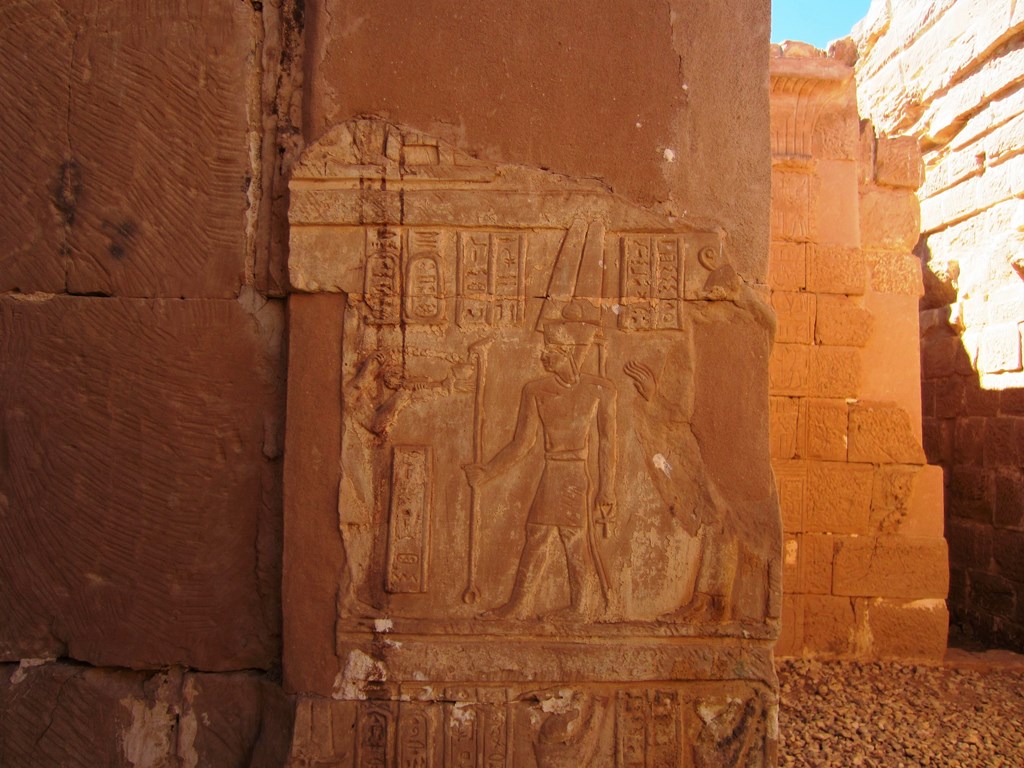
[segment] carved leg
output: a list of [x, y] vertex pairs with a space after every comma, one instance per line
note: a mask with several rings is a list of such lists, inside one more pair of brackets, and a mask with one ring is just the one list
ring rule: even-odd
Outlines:
[[527, 536], [518, 566], [515, 581], [509, 599], [504, 605], [482, 614], [485, 618], [507, 618], [524, 619], [533, 617], [522, 607], [528, 598], [534, 598], [534, 586], [538, 574], [544, 563], [546, 546], [555, 533], [555, 529], [551, 526], [534, 524], [527, 524], [526, 530]]
[[552, 617], [561, 620], [586, 620], [586, 599], [589, 592], [591, 567], [585, 529], [570, 527], [559, 527], [558, 532], [565, 554], [567, 567], [570, 596], [570, 605], [554, 613]]

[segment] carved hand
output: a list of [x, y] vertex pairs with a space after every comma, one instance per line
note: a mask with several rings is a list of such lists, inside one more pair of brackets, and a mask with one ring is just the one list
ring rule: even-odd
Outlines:
[[657, 386], [656, 379], [650, 368], [645, 365], [634, 360], [631, 360], [626, 363], [623, 370], [633, 381], [634, 387], [645, 400], [650, 401], [654, 394]]
[[487, 479], [485, 467], [481, 464], [468, 464], [462, 466], [470, 486], [475, 489]]

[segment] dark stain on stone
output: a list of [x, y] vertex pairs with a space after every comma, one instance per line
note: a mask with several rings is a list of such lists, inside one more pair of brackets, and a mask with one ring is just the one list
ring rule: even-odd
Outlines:
[[80, 167], [75, 159], [68, 159], [61, 164], [56, 178], [53, 185], [53, 203], [60, 215], [64, 225], [69, 226], [74, 223], [76, 209], [82, 186], [81, 171]]
[[129, 247], [138, 231], [138, 225], [133, 220], [125, 218], [116, 223], [104, 220], [101, 226], [110, 239], [108, 250], [110, 256], [116, 260], [122, 260], [127, 256]]

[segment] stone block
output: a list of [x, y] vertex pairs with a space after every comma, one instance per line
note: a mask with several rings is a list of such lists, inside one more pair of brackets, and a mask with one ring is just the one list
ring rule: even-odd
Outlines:
[[950, 515], [991, 524], [993, 519], [994, 495], [994, 479], [991, 473], [979, 466], [957, 465], [953, 467], [949, 487]]
[[928, 462], [948, 466], [953, 463], [954, 451], [953, 447], [954, 423], [951, 419], [942, 420], [925, 418], [923, 422], [923, 446]]
[[779, 637], [774, 648], [776, 657], [793, 657], [801, 655], [802, 651], [803, 621], [803, 606], [804, 596], [788, 593], [783, 595], [782, 613]]
[[1018, 590], [1020, 585], [998, 574], [976, 569], [970, 569], [968, 582], [969, 588], [967, 599], [971, 610], [990, 614], [996, 617], [1013, 617]]
[[808, 398], [801, 401], [799, 454], [802, 458], [835, 461], [845, 461], [847, 457], [848, 425], [848, 406], [845, 400], [829, 400]]
[[1022, 419], [1006, 417], [994, 417], [985, 419], [984, 434], [983, 463], [986, 468], [1019, 466], [1022, 457], [1019, 450], [1021, 446], [1018, 441], [1018, 437], [1021, 433]]
[[0, 359], [0, 388], [4, 393], [3, 424], [10, 464], [0, 476], [0, 584], [0, 658], [63, 656], [95, 664], [145, 668], [179, 664], [211, 670], [270, 667], [278, 656], [279, 472], [276, 460], [281, 450], [281, 332], [284, 320], [280, 304], [214, 300], [190, 301], [7, 297], [0, 300], [4, 355]]
[[867, 283], [867, 263], [863, 252], [857, 247], [829, 245], [815, 243], [809, 246], [807, 273], [807, 289], [818, 294], [825, 293], [855, 295], [863, 294]]
[[52, 66], [53, 62], [70, 62], [75, 39], [74, 24], [63, 11], [61, 3], [55, 2], [5, 3], [0, 10], [0, 49], [13, 52], [0, 75], [0, 90], [10, 105], [0, 117], [0, 130], [5, 138], [0, 149], [0, 164], [5, 170], [0, 176], [0, 237], [0, 291], [63, 292], [67, 255], [66, 230], [75, 220], [75, 210], [82, 183], [80, 162], [67, 155], [67, 125], [71, 79], [68, 66]]
[[813, 347], [809, 362], [809, 387], [806, 394], [822, 398], [852, 398], [856, 396], [861, 385], [863, 362], [861, 352], [858, 348], [844, 347], [819, 347]]
[[922, 375], [926, 378], [942, 378], [952, 376], [959, 373], [965, 369], [968, 373], [972, 372], [973, 359], [966, 350], [960, 337], [951, 335], [934, 335], [923, 338], [921, 344], [921, 357]]
[[848, 92], [824, 104], [815, 122], [812, 140], [812, 156], [819, 160], [857, 160], [860, 153], [860, 129], [855, 97], [851, 87]]
[[803, 590], [809, 594], [827, 595], [832, 593], [832, 581], [834, 550], [834, 537], [828, 534], [819, 534], [807, 533], [802, 535], [802, 562]]
[[857, 203], [858, 195], [857, 162], [852, 160], [819, 160], [816, 166], [816, 179], [820, 186], [812, 214], [816, 226], [812, 242], [855, 248], [860, 244], [860, 221]]
[[959, 380], [964, 384], [964, 396], [961, 410], [959, 415], [975, 417], [995, 417], [999, 412], [1002, 399], [1000, 390], [983, 389], [973, 377], [966, 377], [960, 376]]
[[873, 531], [884, 533], [906, 532], [901, 529], [908, 515], [916, 478], [922, 467], [899, 465], [883, 465], [876, 468], [873, 481], [871, 509], [871, 526]]
[[995, 507], [993, 523], [998, 528], [1024, 528], [1024, 476], [1019, 468], [1007, 467], [1000, 469], [995, 476]]
[[1024, 583], [1024, 532], [1003, 529], [994, 535], [993, 548], [993, 557], [999, 574], [1006, 578], [1019, 584]]
[[817, 204], [821, 191], [821, 183], [817, 177], [803, 169], [793, 169], [773, 168], [772, 175], [771, 218], [771, 238], [773, 242], [802, 243], [815, 242], [817, 238], [818, 217]]
[[984, 373], [996, 373], [1022, 371], [1021, 337], [1018, 325], [1014, 322], [987, 326], [983, 330], [980, 339], [978, 358], [978, 371]]
[[1016, 324], [1024, 320], [1024, 289], [1018, 280], [994, 291], [987, 296], [983, 304], [985, 311], [985, 324], [996, 325], [1004, 323]]
[[1024, 389], [1007, 389], [999, 392], [999, 412], [1005, 415], [1024, 416]]
[[915, 599], [926, 598], [945, 598], [948, 590], [948, 556], [946, 543], [943, 539], [914, 538], [899, 536], [880, 536], [876, 537], [846, 537], [837, 540], [834, 567], [834, 593], [838, 595]]
[[923, 296], [925, 291], [920, 260], [915, 255], [872, 251], [867, 253], [867, 261], [871, 276], [870, 285], [875, 292], [911, 295], [917, 297]]
[[808, 485], [808, 464], [804, 462], [788, 461], [775, 461], [773, 465], [782, 516], [783, 528], [787, 533], [796, 533], [804, 531], [804, 523], [807, 512], [809, 490]]
[[803, 585], [800, 547], [802, 536], [798, 534], [793, 535], [785, 534], [783, 540], [783, 574], [782, 585], [784, 593], [803, 593]]
[[918, 241], [921, 233], [921, 211], [916, 197], [909, 191], [876, 186], [863, 187], [860, 196], [860, 246], [867, 250], [884, 250], [906, 253], [912, 252]]
[[793, 459], [797, 452], [800, 405], [800, 400], [796, 398], [780, 397], [769, 397], [769, 432], [771, 444], [771, 455], [773, 459]]
[[909, 415], [901, 408], [888, 404], [859, 402], [850, 406], [849, 431], [849, 460], [854, 462], [920, 464], [925, 462], [924, 452], [913, 430]]
[[807, 256], [808, 244], [802, 243], [772, 242], [770, 249], [770, 254], [768, 268], [768, 285], [772, 290], [789, 291], [797, 291], [806, 287]]
[[981, 466], [984, 462], [985, 426], [987, 420], [983, 417], [956, 418], [954, 432], [954, 442], [955, 460], [958, 465], [972, 465]]
[[949, 614], [944, 601], [940, 599], [908, 601], [881, 599], [870, 603], [867, 610], [867, 620], [871, 636], [871, 655], [878, 658], [905, 661], [941, 662], [946, 652], [949, 618]]
[[965, 405], [966, 390], [974, 388], [966, 386], [965, 378], [957, 375], [952, 375], [943, 378], [926, 380], [934, 394], [934, 416], [943, 419], [951, 419], [973, 413]]
[[878, 139], [875, 152], [875, 180], [878, 185], [917, 191], [924, 178], [924, 170], [917, 138], [912, 135], [891, 138], [883, 137]]
[[810, 464], [808, 471], [808, 498], [804, 524], [804, 531], [819, 533], [854, 534], [866, 533], [869, 529], [870, 507], [872, 492], [872, 466], [839, 462], [816, 462]]
[[804, 654], [838, 657], [847, 656], [853, 651], [856, 633], [856, 618], [853, 603], [850, 598], [830, 595], [804, 595], [803, 648]]
[[964, 570], [979, 570], [986, 571], [991, 568], [993, 552], [993, 526], [974, 521], [952, 518], [947, 521], [946, 534], [950, 556], [950, 563]]
[[811, 348], [805, 345], [787, 344], [776, 344], [772, 350], [769, 365], [769, 374], [770, 394], [775, 395], [807, 395], [811, 389], [810, 374]]
[[[725, 231], [735, 232], [736, 271], [762, 279], [768, 257], [762, 238], [768, 227], [769, 168], [758, 130], [764, 130], [769, 101], [764, 75], [769, 40], [751, 34], [768, 20], [768, 5], [730, 0], [720, 13], [698, 12], [677, 0], [674, 12], [700, 26], [700, 36], [664, 22], [669, 9], [626, 5], [571, 7], [533, 0], [517, 7], [458, 0], [450, 7], [460, 23], [440, 28], [426, 8], [358, 0], [344, 13], [306, 14], [307, 58], [320, 64], [304, 84], [304, 127], [309, 137], [320, 137], [336, 124], [358, 114], [383, 114], [461, 144], [486, 160], [549, 168], [580, 178], [600, 178], [619, 193], [648, 207], [673, 198], [695, 220], [720, 222]], [[738, 28], [751, 32], [726, 67], [709, 46], [736, 44]], [[741, 189], [718, 170], [740, 160], [751, 165]], [[497, 43], [505, 65], [493, 67]], [[739, 131], [727, 147], [718, 139]], [[600, 113], [600, 119], [580, 120], [578, 115]], [[565, 40], [590, 41], [568, 49]]]
[[815, 341], [819, 344], [858, 347], [864, 347], [873, 330], [873, 319], [869, 311], [860, 306], [855, 300], [843, 295], [830, 295], [824, 294], [818, 297], [814, 330]]
[[773, 291], [771, 297], [772, 305], [776, 313], [776, 343], [813, 344], [815, 335], [816, 299], [814, 293]]
[[913, 487], [905, 517], [902, 521], [899, 529], [901, 533], [908, 536], [941, 538], [944, 534], [945, 506], [945, 472], [942, 466], [926, 465], [915, 470]]
[[292, 724], [291, 706], [278, 686], [252, 673], [186, 674], [176, 669], [154, 673], [47, 662], [37, 665], [31, 659], [23, 665], [0, 666], [0, 753], [5, 766], [56, 765], [99, 765], [117, 767], [192, 765], [217, 766], [246, 765], [261, 768], [283, 765], [287, 757]]
[[212, 4], [199, 0], [185, 0], [178, 14], [138, 14], [131, 7], [111, 3], [70, 15], [81, 28], [75, 40], [70, 87], [67, 145], [81, 176], [75, 203], [75, 220], [68, 232], [68, 289], [73, 292], [145, 297], [236, 297], [244, 280], [250, 245], [247, 218], [260, 161], [250, 158], [251, 133], [259, 140], [259, 115], [250, 126], [248, 114], [256, 73], [242, 63], [253, 62], [254, 9], [247, 4]]

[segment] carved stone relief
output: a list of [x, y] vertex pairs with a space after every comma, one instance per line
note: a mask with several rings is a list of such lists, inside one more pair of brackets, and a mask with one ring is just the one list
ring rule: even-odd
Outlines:
[[[306, 152], [292, 183], [291, 281], [297, 290], [342, 293], [340, 368], [342, 427], [336, 521], [345, 554], [337, 585], [337, 697], [345, 703], [308, 702], [309, 725], [297, 725], [293, 765], [569, 765], [762, 765], [769, 750], [770, 644], [776, 631], [779, 569], [778, 510], [770, 489], [759, 508], [720, 486], [694, 429], [696, 351], [702, 328], [729, 316], [763, 317], [759, 302], [728, 263], [722, 238], [632, 207], [593, 185], [575, 184], [529, 169], [487, 166], [425, 137], [380, 121], [361, 120], [339, 126]], [[746, 679], [741, 661], [696, 672], [660, 644], [667, 638], [753, 644], [761, 675]], [[539, 671], [538, 661], [571, 657], [580, 642], [597, 642], [592, 671]], [[623, 643], [656, 660], [633, 680], [613, 657]], [[350, 735], [329, 747], [316, 735], [316, 719]], [[642, 683], [661, 665], [664, 679], [704, 681], [695, 685]], [[484, 638], [501, 646], [506, 666], [479, 645]], [[738, 756], [725, 764], [717, 757], [726, 741]]]

